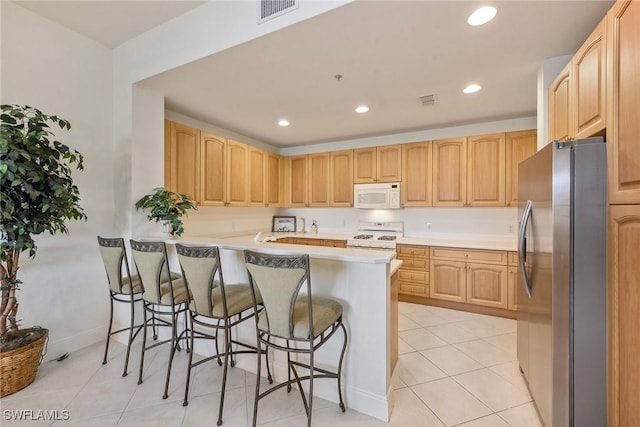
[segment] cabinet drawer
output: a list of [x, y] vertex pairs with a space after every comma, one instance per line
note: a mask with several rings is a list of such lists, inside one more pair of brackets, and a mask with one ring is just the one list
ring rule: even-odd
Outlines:
[[403, 260], [402, 269], [409, 269], [427, 271], [429, 270], [429, 262], [427, 259], [403, 258], [398, 258]]
[[467, 261], [481, 262], [505, 265], [507, 264], [507, 252], [503, 251], [475, 250], [450, 248], [438, 247], [431, 247], [431, 258], [437, 258]]
[[412, 283], [399, 282], [399, 293], [404, 294], [420, 296], [425, 297], [429, 297], [429, 290], [428, 286], [423, 286], [411, 284]]
[[517, 266], [518, 264], [518, 252], [508, 252], [508, 265], [511, 266]]
[[329, 247], [335, 247], [342, 248], [346, 248], [346, 241], [340, 240], [324, 240], [324, 246]]
[[410, 257], [419, 258], [428, 258], [429, 254], [428, 247], [426, 246], [402, 245], [398, 245], [397, 250], [398, 258]]
[[429, 273], [421, 271], [413, 270], [406, 270], [402, 268], [399, 271], [399, 279], [403, 281], [407, 281], [409, 282], [425, 284], [425, 285], [429, 283]]

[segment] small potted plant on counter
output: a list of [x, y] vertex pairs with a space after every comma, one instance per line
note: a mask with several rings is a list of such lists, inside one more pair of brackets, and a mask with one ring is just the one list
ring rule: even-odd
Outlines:
[[164, 232], [179, 236], [183, 234], [184, 230], [184, 226], [183, 222], [180, 218], [190, 209], [197, 210], [197, 207], [187, 194], [174, 192], [162, 187], [153, 188], [153, 193], [145, 195], [136, 202], [135, 206], [137, 210], [149, 210], [147, 217], [150, 221], [153, 220], [162, 224]]
[[68, 234], [66, 220], [87, 219], [79, 203], [79, 191], [71, 178], [72, 166], [79, 170], [83, 170], [83, 156], [55, 139], [49, 125], [54, 124], [68, 131], [71, 127], [69, 122], [58, 117], [47, 115], [35, 108], [17, 105], [0, 105], [0, 287], [1, 291], [0, 320], [0, 369], [1, 397], [11, 394], [29, 385], [35, 378], [48, 333], [46, 328], [19, 328], [17, 317], [18, 304], [16, 292], [21, 281], [17, 277], [20, 255], [26, 251], [33, 259], [37, 248], [33, 237], [46, 232], [53, 235], [60, 233]]

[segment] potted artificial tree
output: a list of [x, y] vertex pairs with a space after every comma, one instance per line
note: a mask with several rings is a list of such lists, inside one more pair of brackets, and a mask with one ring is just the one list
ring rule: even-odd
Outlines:
[[15, 292], [21, 282], [17, 277], [20, 256], [24, 251], [34, 258], [37, 248], [33, 237], [45, 232], [69, 234], [65, 221], [87, 219], [79, 203], [79, 190], [73, 183], [71, 175], [72, 167], [83, 170], [83, 155], [56, 140], [48, 125], [57, 125], [62, 129], [70, 130], [71, 126], [69, 122], [58, 117], [47, 115], [33, 107], [14, 105], [0, 105], [0, 284], [1, 294], [0, 317], [0, 361], [1, 397], [22, 389], [34, 381], [48, 331], [42, 328], [20, 329], [17, 320], [18, 303]]
[[179, 236], [183, 234], [184, 230], [184, 225], [180, 217], [184, 215], [189, 209], [197, 210], [197, 207], [187, 194], [173, 192], [161, 187], [153, 188], [153, 193], [144, 196], [136, 202], [135, 206], [137, 210], [149, 210], [147, 217], [150, 221], [154, 220], [161, 223], [163, 227], [163, 232]]

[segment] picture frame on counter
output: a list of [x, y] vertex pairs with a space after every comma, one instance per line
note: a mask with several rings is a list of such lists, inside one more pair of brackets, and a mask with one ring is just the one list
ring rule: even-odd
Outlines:
[[273, 216], [272, 232], [296, 232], [296, 216]]

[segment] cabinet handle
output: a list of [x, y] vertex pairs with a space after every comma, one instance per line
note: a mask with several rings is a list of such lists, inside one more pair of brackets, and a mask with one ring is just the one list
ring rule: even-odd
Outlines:
[[464, 257], [467, 258], [468, 256], [468, 254], [464, 254]]

